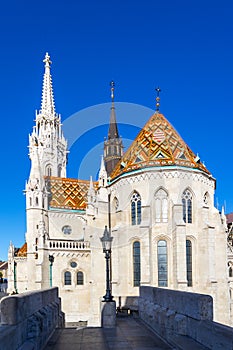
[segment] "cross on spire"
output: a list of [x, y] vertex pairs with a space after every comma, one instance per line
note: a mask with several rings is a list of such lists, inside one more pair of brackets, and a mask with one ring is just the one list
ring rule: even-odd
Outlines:
[[158, 87], [155, 89], [157, 93], [156, 100], [156, 111], [159, 111], [160, 105], [160, 94], [161, 90], [160, 87]]

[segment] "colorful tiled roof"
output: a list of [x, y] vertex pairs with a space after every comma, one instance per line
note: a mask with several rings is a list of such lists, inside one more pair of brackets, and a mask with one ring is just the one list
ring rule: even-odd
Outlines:
[[200, 161], [199, 157], [195, 155], [168, 121], [160, 112], [156, 112], [149, 120], [133, 142], [111, 174], [111, 178], [114, 178], [124, 173], [147, 167], [151, 167], [172, 166], [177, 165], [186, 167], [199, 169], [209, 174], [211, 174]]
[[[57, 208], [77, 210], [84, 210], [87, 205], [87, 198], [88, 190], [90, 185], [90, 181], [67, 178], [49, 177], [51, 178], [46, 178], [47, 188], [51, 195], [49, 206], [52, 208]], [[97, 189], [98, 182], [93, 182], [93, 186]]]
[[22, 247], [17, 250], [15, 256], [20, 257], [26, 257], [27, 255], [27, 243], [24, 243]]

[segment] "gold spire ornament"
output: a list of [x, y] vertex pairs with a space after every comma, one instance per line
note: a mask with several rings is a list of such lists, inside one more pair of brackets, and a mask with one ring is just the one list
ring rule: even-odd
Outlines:
[[158, 87], [155, 89], [157, 93], [156, 100], [156, 111], [159, 111], [160, 105], [160, 96], [159, 96], [161, 91], [160, 87]]

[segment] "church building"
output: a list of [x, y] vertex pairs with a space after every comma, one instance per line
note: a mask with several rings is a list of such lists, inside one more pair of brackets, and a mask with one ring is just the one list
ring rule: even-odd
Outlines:
[[11, 243], [8, 255], [8, 291], [21, 293], [27, 291], [58, 286], [67, 322], [87, 321], [89, 326], [100, 325], [100, 304], [105, 291], [105, 260], [100, 239], [106, 226], [112, 237], [111, 274], [112, 294], [117, 301], [119, 297], [138, 296], [140, 285], [152, 286], [208, 294], [214, 298], [214, 319], [219, 322], [230, 324], [230, 303], [227, 266], [227, 240], [225, 215], [220, 213], [214, 206], [214, 195], [216, 182], [209, 170], [192, 151], [160, 111], [159, 89], [157, 89], [156, 111], [145, 124], [127, 151], [123, 153], [123, 144], [118, 131], [114, 101], [114, 82], [111, 83], [111, 96], [112, 102], [108, 135], [103, 143], [104, 152], [97, 181], [68, 178], [66, 174], [68, 153], [67, 142], [62, 130], [61, 117], [56, 113], [53, 93], [50, 58], [47, 53], [44, 60], [45, 70], [44, 74], [41, 109], [36, 112], [36, 120], [29, 138], [29, 155], [31, 162], [30, 174], [25, 187], [26, 205], [26, 240], [24, 246], [17, 250]]

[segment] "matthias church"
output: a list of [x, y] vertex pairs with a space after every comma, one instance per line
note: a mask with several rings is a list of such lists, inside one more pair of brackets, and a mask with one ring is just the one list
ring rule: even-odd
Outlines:
[[227, 267], [227, 239], [225, 215], [214, 208], [214, 197], [216, 181], [208, 169], [192, 151], [160, 111], [158, 90], [156, 110], [141, 130], [126, 152], [123, 151], [123, 144], [118, 131], [114, 101], [114, 82], [111, 86], [112, 105], [109, 112], [110, 118], [108, 134], [103, 144], [104, 152], [97, 181], [84, 179], [68, 178], [66, 174], [68, 150], [66, 137], [63, 133], [60, 115], [56, 113], [53, 93], [50, 56], [46, 54], [44, 61], [45, 69], [43, 81], [41, 109], [36, 112], [36, 120], [29, 138], [29, 153], [31, 167], [25, 190], [26, 204], [26, 233], [25, 244], [17, 250], [11, 243], [8, 254], [8, 274], [9, 292], [21, 292], [58, 286], [67, 322], [87, 321], [91, 326], [100, 325], [100, 304], [105, 291], [105, 260], [100, 238], [107, 229], [112, 238], [111, 271], [111, 284], [112, 294], [117, 302], [122, 298], [139, 295], [139, 286], [143, 285], [209, 294], [214, 298], [214, 320], [231, 325], [231, 303], [229, 289], [229, 275]]

